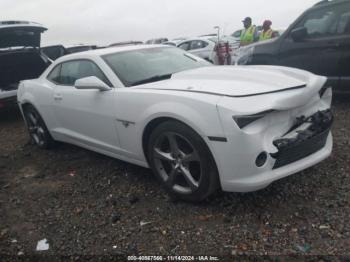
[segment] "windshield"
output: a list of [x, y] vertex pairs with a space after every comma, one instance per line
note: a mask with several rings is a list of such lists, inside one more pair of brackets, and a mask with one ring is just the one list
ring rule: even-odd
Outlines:
[[138, 85], [143, 83], [159, 81], [171, 78], [172, 74], [183, 71], [211, 65], [209, 62], [194, 57], [180, 49], [171, 47], [158, 47], [154, 48], [149, 48], [116, 53], [103, 56], [103, 58], [123, 83], [127, 87]]

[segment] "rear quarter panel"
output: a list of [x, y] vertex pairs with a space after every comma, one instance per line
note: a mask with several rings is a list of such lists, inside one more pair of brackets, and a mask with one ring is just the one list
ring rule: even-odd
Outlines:
[[35, 80], [28, 80], [21, 82], [18, 91], [18, 101], [22, 106], [25, 104], [30, 104], [35, 107], [37, 111], [38, 111], [45, 122], [49, 130], [56, 126], [56, 120], [55, 122], [54, 112], [52, 104], [53, 94], [53, 90], [51, 86], [47, 84], [45, 80], [39, 78]]

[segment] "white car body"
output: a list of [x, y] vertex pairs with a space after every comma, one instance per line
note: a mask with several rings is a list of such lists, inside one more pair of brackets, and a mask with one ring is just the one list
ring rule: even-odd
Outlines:
[[215, 54], [214, 55], [214, 50], [216, 43], [208, 38], [209, 37], [199, 37], [197, 38], [193, 38], [187, 39], [176, 44], [178, 45], [176, 46], [190, 53], [208, 61], [209, 61], [213, 62]]
[[[192, 54], [218, 65], [219, 63], [216, 51], [215, 52], [215, 47], [218, 40], [217, 36], [207, 35], [209, 36], [201, 36], [197, 38], [193, 38], [184, 40], [177, 44], [178, 47]], [[231, 57], [233, 57], [235, 52], [239, 47], [239, 42], [236, 41], [234, 37], [228, 36], [221, 36], [220, 38], [220, 42], [227, 43], [225, 42], [229, 43], [229, 45]], [[186, 47], [186, 43], [192, 43], [193, 42], [201, 42], [203, 46], [200, 48], [196, 48], [196, 44], [189, 44], [187, 49], [183, 47]]]
[[[171, 79], [126, 88], [122, 82], [101, 57], [109, 54], [149, 48], [173, 48], [161, 46], [129, 46], [97, 50], [66, 56], [59, 59], [44, 72], [40, 78], [22, 82], [17, 95], [21, 110], [25, 104], [32, 104], [41, 115], [54, 139], [73, 144], [144, 167], [149, 167], [143, 144], [143, 135], [149, 124], [158, 119], [164, 118], [177, 120], [192, 128], [206, 143], [215, 161], [218, 170], [221, 187], [224, 191], [237, 192], [249, 192], [264, 188], [275, 181], [315, 165], [329, 156], [332, 151], [332, 134], [328, 133], [325, 145], [317, 151], [301, 159], [278, 168], [274, 168], [277, 160], [270, 155], [279, 152], [273, 142], [286, 135], [294, 124], [297, 118], [302, 116], [309, 117], [319, 112], [331, 108], [332, 89], [325, 89], [321, 98], [320, 93], [326, 82], [326, 78], [297, 69], [266, 66], [237, 67], [227, 66], [220, 67], [210, 66], [173, 74]], [[103, 92], [96, 90], [79, 90], [73, 87], [59, 86], [47, 80], [47, 76], [57, 64], [80, 59], [93, 61], [104, 73], [113, 86], [109, 91]], [[274, 111], [241, 129], [234, 120], [234, 117], [255, 115], [270, 110]], [[262, 152], [267, 152], [266, 163], [259, 168], [256, 164], [256, 158]]]
[[175, 47], [180, 43], [187, 39], [188, 38], [181, 38], [179, 39], [175, 39], [165, 42], [162, 43], [162, 45], [164, 45], [175, 46]]

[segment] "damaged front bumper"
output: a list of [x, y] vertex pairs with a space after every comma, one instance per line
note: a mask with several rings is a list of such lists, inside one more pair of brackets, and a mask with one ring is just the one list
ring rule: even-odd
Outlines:
[[[265, 188], [273, 182], [297, 173], [313, 166], [328, 158], [332, 154], [333, 142], [331, 128], [333, 121], [333, 116], [327, 105], [320, 102], [316, 102], [301, 108], [289, 111], [273, 112], [263, 119], [257, 121], [247, 127], [239, 133], [228, 134], [226, 143], [211, 143], [211, 147], [215, 154], [219, 169], [222, 189], [228, 192], [251, 192]], [[260, 163], [256, 160], [261, 160], [264, 162]], [[262, 154], [265, 158], [259, 158]]]
[[295, 162], [311, 155], [325, 147], [331, 128], [333, 121], [333, 116], [330, 110], [323, 111], [320, 111], [308, 118], [302, 117], [298, 118], [295, 126], [283, 137], [274, 141], [273, 144], [279, 151], [270, 155], [276, 160], [273, 169], [277, 169]]

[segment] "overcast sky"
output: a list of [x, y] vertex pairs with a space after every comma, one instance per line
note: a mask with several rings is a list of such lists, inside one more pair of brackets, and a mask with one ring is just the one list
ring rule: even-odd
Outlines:
[[227, 35], [242, 27], [241, 20], [247, 16], [251, 16], [255, 24], [261, 24], [264, 19], [269, 19], [273, 21], [273, 27], [277, 29], [287, 28], [303, 11], [320, 0], [294, 0], [290, 1], [282, 0], [197, 0], [62, 0], [0, 0], [0, 20], [28, 20], [43, 23], [49, 30], [43, 34], [43, 45], [58, 44], [63, 44], [67, 45], [84, 43], [89, 44], [108, 44], [119, 41], [138, 40], [144, 41], [151, 38], [164, 37], [171, 38], [202, 35], [215, 32], [214, 26], [220, 26]]

